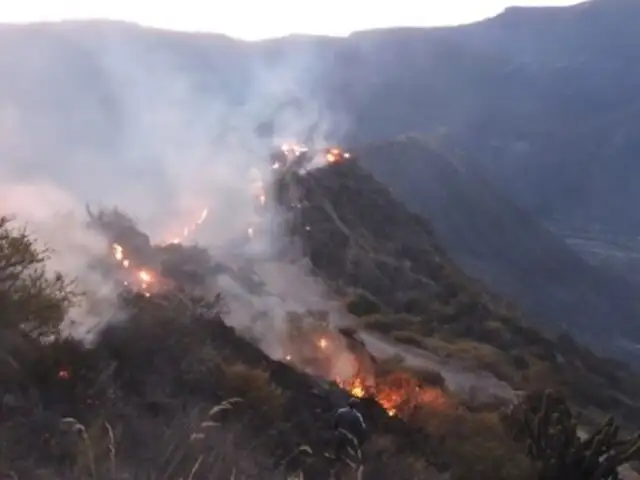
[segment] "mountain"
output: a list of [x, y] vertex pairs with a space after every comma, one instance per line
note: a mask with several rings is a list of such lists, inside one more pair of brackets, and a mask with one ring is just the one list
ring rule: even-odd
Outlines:
[[357, 151], [362, 164], [380, 180], [391, 187], [395, 195], [415, 211], [429, 219], [439, 240], [459, 265], [469, 274], [483, 281], [519, 305], [529, 318], [548, 328], [558, 331], [564, 328], [576, 334], [595, 348], [620, 353], [620, 339], [636, 338], [635, 321], [640, 313], [636, 287], [622, 276], [613, 274], [603, 268], [592, 266], [536, 218], [493, 187], [482, 175], [436, 141], [414, 136], [407, 136], [394, 141], [372, 144]]
[[[195, 479], [210, 478], [212, 471], [226, 478], [282, 478], [281, 466], [290, 473], [302, 469], [309, 480], [327, 479], [332, 466], [332, 412], [352, 395], [358, 397], [371, 434], [362, 448], [352, 448], [350, 461], [363, 468], [363, 479], [400, 478], [535, 478], [536, 464], [526, 459], [527, 445], [508, 429], [522, 426], [517, 407], [509, 416], [502, 407], [512, 404], [513, 389], [556, 389], [568, 398], [572, 407], [584, 412], [579, 424], [586, 429], [604, 413], [618, 414], [628, 427], [639, 423], [640, 378], [631, 369], [615, 361], [600, 358], [565, 335], [551, 339], [525, 323], [518, 310], [458, 268], [437, 241], [429, 223], [393, 197], [389, 190], [353, 159], [305, 172], [287, 170], [268, 187], [270, 212], [262, 216], [263, 226], [282, 226], [283, 244], [269, 254], [250, 247], [270, 231], [257, 227], [242, 244], [236, 240], [233, 251], [180, 244], [154, 245], [122, 211], [90, 211], [89, 228], [104, 235], [105, 251], [94, 259], [91, 272], [118, 290], [111, 321], [88, 345], [68, 337], [42, 342], [11, 326], [11, 320], [20, 322], [22, 310], [50, 298], [50, 290], [16, 288], [15, 276], [0, 284], [5, 313], [0, 341], [3, 411], [2, 435], [9, 440], [1, 458], [16, 476], [58, 478], [82, 478], [90, 475], [113, 479], [186, 473]], [[9, 231], [4, 219], [0, 236], [6, 259], [24, 253], [22, 231]], [[313, 280], [327, 289], [321, 311], [307, 307], [303, 283]], [[46, 301], [43, 309], [27, 310], [33, 323], [41, 313], [49, 323], [56, 310]], [[493, 402], [482, 402], [482, 393], [505, 384], [512, 389], [494, 392]], [[254, 308], [233, 317], [241, 299]], [[269, 342], [279, 342], [280, 349], [265, 355]], [[16, 264], [6, 261], [0, 265], [3, 275]], [[269, 278], [269, 266], [276, 266], [278, 278]], [[568, 413], [563, 402], [557, 412]]]
[[[382, 30], [356, 33], [345, 39], [298, 36], [253, 43], [241, 42], [220, 35], [184, 34], [109, 22], [82, 22], [0, 27], [0, 88], [0, 148], [13, 177], [24, 178], [36, 172], [62, 183], [84, 198], [100, 202], [122, 197], [171, 199], [178, 179], [187, 184], [186, 175], [173, 166], [165, 169], [168, 159], [182, 158], [184, 171], [203, 169], [219, 152], [240, 158], [270, 146], [273, 137], [347, 141], [362, 144], [412, 132], [435, 132], [460, 150], [456, 163], [473, 174], [453, 173], [447, 161], [423, 163], [426, 156], [403, 148], [401, 156], [378, 153], [366, 147], [362, 162], [415, 210], [433, 216], [435, 233], [466, 269], [518, 303], [530, 317], [557, 330], [565, 326], [591, 337], [601, 347], [603, 329], [634, 342], [637, 307], [632, 285], [600, 268], [589, 268], [536, 220], [548, 222], [564, 236], [581, 239], [586, 230], [611, 247], [611, 241], [598, 233], [604, 229], [610, 237], [633, 236], [635, 192], [632, 181], [636, 103], [633, 86], [638, 79], [636, 50], [630, 46], [638, 19], [636, 2], [621, 0], [594, 0], [568, 8], [513, 8], [490, 20], [454, 28]], [[389, 174], [389, 156], [403, 159], [404, 172]], [[617, 246], [612, 249], [618, 265], [630, 255]], [[479, 228], [496, 223], [505, 229], [481, 234]], [[435, 198], [441, 183], [447, 187], [446, 203]], [[122, 164], [135, 175], [122, 175]]]
[[[363, 105], [376, 105], [373, 110], [359, 111], [359, 140], [390, 138], [408, 132], [446, 132], [454, 146], [465, 153], [460, 160], [481, 170], [487, 179], [566, 238], [588, 260], [638, 280], [637, 254], [638, 215], [629, 206], [638, 202], [633, 180], [634, 160], [639, 151], [637, 126], [640, 112], [638, 54], [633, 38], [640, 25], [640, 5], [629, 0], [593, 0], [569, 7], [545, 8], [511, 8], [494, 18], [466, 26], [437, 29], [399, 29], [358, 34], [349, 40], [379, 44], [382, 52], [377, 59], [359, 58], [371, 71], [377, 67], [387, 78], [378, 89], [362, 87]], [[413, 61], [401, 53], [405, 51], [421, 61]], [[354, 60], [352, 69], [359, 70], [363, 66]], [[425, 67], [425, 58], [436, 58]], [[392, 112], [386, 118], [377, 112]], [[439, 89], [431, 84], [438, 79]], [[431, 57], [425, 52], [436, 51]]]
[[[144, 110], [148, 128], [164, 128], [152, 117], [164, 115], [169, 107], [191, 114], [171, 121], [187, 124], [194, 115], [210, 128], [209, 135], [227, 138], [242, 130], [276, 131], [281, 136], [345, 139], [358, 143], [388, 139], [405, 133], [447, 131], [467, 154], [465, 158], [484, 169], [488, 178], [545, 221], [559, 218], [563, 226], [596, 227], [633, 235], [640, 225], [637, 215], [627, 206], [637, 203], [631, 170], [638, 147], [636, 125], [640, 115], [638, 53], [633, 41], [640, 22], [640, 7], [633, 0], [591, 0], [571, 7], [511, 8], [496, 17], [469, 25], [450, 28], [378, 30], [356, 33], [344, 39], [297, 36], [248, 44], [218, 35], [190, 35], [104, 22], [48, 24], [0, 28], [3, 122], [15, 129], [38, 132], [38, 143], [13, 151], [26, 167], [28, 158], [56, 150], [68, 137], [82, 138], [67, 155], [75, 158], [79, 176], [87, 149], [111, 153], [126, 141], [132, 110], [121, 105], [136, 102], [134, 112]], [[68, 121], [55, 121], [63, 104]], [[203, 137], [202, 126], [193, 125], [194, 132]], [[139, 144], [135, 147], [146, 153], [151, 147]]]
[[[468, 276], [440, 245], [433, 227], [422, 217], [410, 211], [356, 161], [329, 166], [299, 177], [293, 183], [280, 186], [279, 198], [285, 199], [284, 205], [302, 205], [293, 208], [288, 228], [294, 237], [301, 240], [304, 254], [314, 267], [313, 273], [324, 280], [336, 292], [349, 299], [348, 311], [361, 318], [363, 328], [380, 332], [406, 344], [463, 362], [471, 362], [475, 369], [486, 370], [516, 388], [528, 389], [533, 385], [552, 386], [556, 382], [602, 406], [611, 401], [618, 403], [622, 397], [617, 394], [595, 400], [591, 396], [594, 391], [583, 386], [596, 383], [634, 388], [633, 373], [623, 382], [608, 377], [627, 371], [618, 361], [599, 359], [565, 333], [557, 337], [545, 335], [530, 325], [517, 308], [502, 297], [489, 292], [486, 285]], [[591, 267], [580, 261], [580, 257], [567, 255], [559, 247], [563, 263], [573, 261], [588, 271]], [[589, 380], [575, 373], [579, 371], [586, 375], [597, 375]], [[628, 392], [629, 399], [636, 394]], [[577, 400], [584, 405], [585, 398]]]
[[484, 147], [476, 159], [483, 159], [492, 176], [522, 203], [547, 218], [560, 217], [569, 222], [598, 225], [624, 233], [637, 231], [637, 218], [625, 206], [635, 201], [635, 190], [628, 179], [638, 145], [635, 128], [640, 110], [640, 101], [635, 94], [640, 75], [637, 50], [633, 46], [632, 38], [640, 23], [640, 6], [635, 2], [598, 0], [563, 9], [512, 9], [492, 21], [472, 26], [458, 36], [462, 42], [505, 54], [513, 64], [523, 68], [546, 85], [546, 93], [533, 96], [541, 111], [519, 113], [512, 109], [502, 118], [485, 118], [463, 134], [470, 139], [470, 148]]

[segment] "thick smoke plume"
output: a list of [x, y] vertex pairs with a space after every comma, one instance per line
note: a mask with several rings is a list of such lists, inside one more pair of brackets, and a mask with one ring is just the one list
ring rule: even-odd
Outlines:
[[[52, 267], [77, 279], [80, 289], [102, 300], [98, 309], [79, 308], [69, 321], [75, 335], [86, 335], [99, 324], [118, 316], [113, 286], [90, 268], [92, 260], [109, 252], [108, 240], [86, 228], [85, 203], [95, 206], [116, 206], [132, 216], [142, 231], [149, 234], [154, 244], [171, 240], [207, 210], [207, 218], [187, 240], [208, 248], [220, 261], [226, 246], [247, 237], [247, 228], [257, 220], [253, 192], [256, 182], [270, 183], [269, 152], [282, 141], [302, 141], [322, 148], [343, 131], [342, 121], [323, 106], [322, 63], [312, 43], [303, 41], [289, 54], [270, 42], [252, 46], [219, 36], [193, 36], [140, 29], [129, 25], [91, 23], [23, 27], [12, 50], [4, 47], [0, 70], [5, 94], [0, 96], [0, 213], [13, 215], [54, 251]], [[280, 340], [286, 310], [333, 308], [322, 287], [307, 276], [302, 262], [285, 266], [268, 261], [255, 267], [272, 294], [267, 298], [245, 297], [234, 304], [227, 320], [263, 339], [263, 348], [275, 356], [284, 354]], [[281, 246], [278, 232], [254, 240], [254, 252], [261, 258]], [[256, 322], [251, 319], [258, 311], [270, 311], [272, 322]], [[238, 284], [224, 277], [218, 284], [233, 293]], [[274, 210], [267, 212], [273, 218], [278, 213]]]

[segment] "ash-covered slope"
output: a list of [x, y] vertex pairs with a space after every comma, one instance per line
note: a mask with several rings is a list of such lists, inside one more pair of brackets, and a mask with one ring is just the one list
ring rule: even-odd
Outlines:
[[622, 349], [620, 339], [640, 338], [636, 320], [640, 315], [640, 304], [637, 300], [635, 288], [627, 279], [590, 264], [532, 215], [517, 206], [454, 153], [426, 138], [407, 136], [393, 141], [365, 146], [359, 153], [360, 162], [381, 181], [392, 188], [396, 195], [412, 209], [428, 218], [438, 237], [449, 253], [468, 274], [485, 282], [498, 292], [517, 303], [531, 321], [556, 331], [564, 328], [599, 351], [619, 357], [633, 359], [633, 352]]

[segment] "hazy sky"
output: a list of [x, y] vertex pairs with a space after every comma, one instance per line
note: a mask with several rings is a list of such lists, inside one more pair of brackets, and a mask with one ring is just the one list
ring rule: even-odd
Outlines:
[[575, 0], [383, 0], [376, 1], [356, 0], [324, 0], [320, 1], [298, 0], [163, 0], [0, 0], [4, 4], [0, 11], [0, 23], [15, 22], [50, 21], [65, 19], [105, 18], [130, 21], [157, 27], [181, 30], [218, 32], [246, 39], [258, 39], [295, 33], [305, 33], [335, 35], [344, 35], [356, 30], [389, 26], [424, 26], [466, 23], [496, 14], [511, 4], [526, 5], [554, 5], [558, 6], [579, 3]]

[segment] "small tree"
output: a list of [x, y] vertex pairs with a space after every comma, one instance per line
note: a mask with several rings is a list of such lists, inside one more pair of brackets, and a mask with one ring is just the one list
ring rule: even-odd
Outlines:
[[12, 228], [10, 218], [2, 216], [0, 220], [0, 330], [20, 329], [31, 335], [40, 336], [54, 333], [62, 322], [74, 299], [71, 282], [67, 281], [59, 272], [47, 273], [46, 265], [50, 252], [45, 248], [38, 247], [35, 240], [23, 229]]

